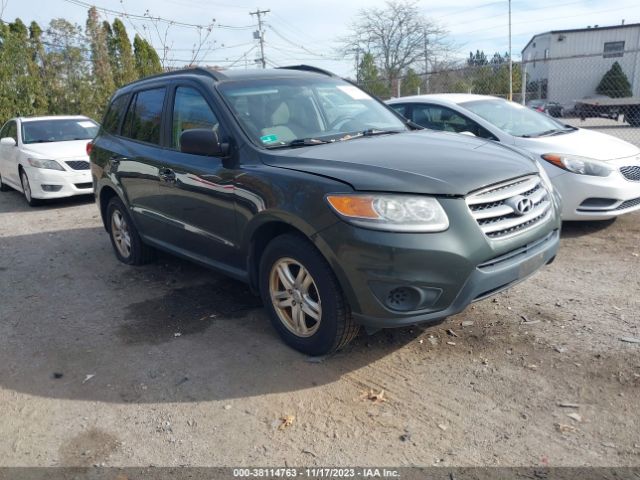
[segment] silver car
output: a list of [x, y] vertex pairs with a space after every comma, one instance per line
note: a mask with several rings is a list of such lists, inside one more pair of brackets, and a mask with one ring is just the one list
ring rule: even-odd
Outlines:
[[557, 120], [516, 103], [489, 96], [466, 94], [438, 94], [404, 97], [391, 100], [387, 103], [407, 118], [427, 128], [482, 137], [526, 150], [537, 158], [544, 167], [563, 199], [562, 220], [605, 220], [640, 209], [640, 149], [629, 143], [608, 135], [563, 124]]

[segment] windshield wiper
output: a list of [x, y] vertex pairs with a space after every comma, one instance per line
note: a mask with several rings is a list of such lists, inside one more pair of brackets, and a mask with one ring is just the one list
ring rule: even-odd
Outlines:
[[324, 140], [316, 138], [298, 138], [300, 139], [295, 139], [287, 143], [279, 145], [268, 146], [265, 148], [272, 149], [295, 147], [311, 146], [329, 143], [332, 142], [328, 140]]
[[564, 134], [576, 130], [574, 127], [568, 125], [563, 128], [557, 128], [544, 131], [539, 133], [533, 134], [529, 134], [521, 135], [522, 138], [534, 138]]
[[379, 135], [400, 133], [402, 131], [396, 130], [386, 130], [376, 129], [370, 128], [372, 129], [367, 129], [361, 132], [359, 132], [359, 136], [366, 136], [364, 137]]

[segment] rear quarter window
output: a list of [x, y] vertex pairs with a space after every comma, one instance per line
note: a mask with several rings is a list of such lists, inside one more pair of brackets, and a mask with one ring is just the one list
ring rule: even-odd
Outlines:
[[105, 131], [111, 134], [118, 134], [119, 130], [120, 122], [124, 115], [127, 104], [128, 96], [126, 95], [121, 95], [112, 101], [106, 113], [102, 124]]

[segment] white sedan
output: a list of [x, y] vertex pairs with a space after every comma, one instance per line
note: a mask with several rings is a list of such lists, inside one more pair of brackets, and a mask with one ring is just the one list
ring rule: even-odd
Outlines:
[[529, 152], [542, 164], [563, 199], [562, 220], [603, 220], [640, 209], [640, 149], [629, 143], [608, 135], [567, 125], [557, 120], [513, 102], [490, 96], [466, 94], [437, 94], [406, 97], [390, 100], [388, 104], [413, 122], [430, 129], [469, 134], [503, 143]]
[[47, 117], [13, 118], [6, 122], [0, 131], [0, 191], [11, 187], [23, 193], [29, 205], [34, 206], [42, 200], [94, 193], [87, 147], [88, 140], [94, 139], [99, 127], [97, 123], [85, 116], [51, 116]]

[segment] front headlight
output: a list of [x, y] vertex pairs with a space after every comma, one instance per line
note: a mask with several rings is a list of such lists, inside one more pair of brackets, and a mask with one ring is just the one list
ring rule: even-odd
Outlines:
[[64, 169], [59, 163], [54, 160], [49, 160], [29, 158], [28, 159], [29, 164], [33, 167], [43, 169], [50, 169], [55, 170], [64, 171]]
[[402, 232], [438, 232], [446, 230], [449, 226], [448, 218], [439, 202], [433, 197], [422, 196], [375, 194], [351, 194], [347, 195], [327, 195], [327, 200], [332, 209], [343, 219], [355, 225], [378, 230]]
[[574, 155], [549, 153], [540, 156], [545, 160], [563, 169], [573, 173], [586, 175], [606, 177], [612, 173], [614, 169], [605, 163], [600, 161], [584, 157]]

